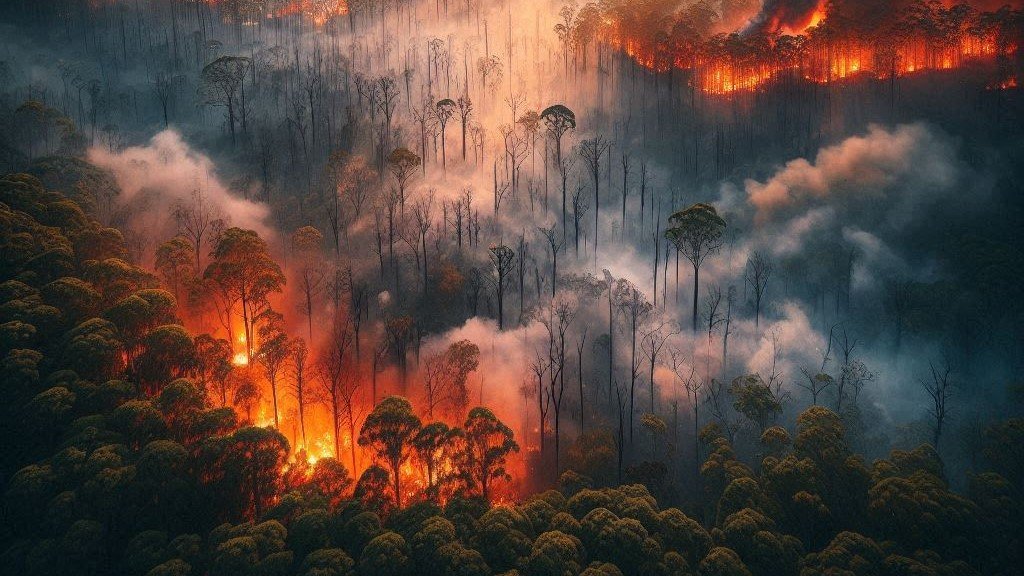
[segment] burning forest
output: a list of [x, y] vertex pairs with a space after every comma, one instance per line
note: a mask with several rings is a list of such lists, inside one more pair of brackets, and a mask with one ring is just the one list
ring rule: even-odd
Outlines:
[[16, 573], [151, 576], [306, 575], [743, 576], [1015, 574], [1020, 564], [1024, 490], [1024, 312], [1022, 239], [1024, 9], [1016, 0], [529, 0], [15, 0], [0, 7], [0, 325], [2, 543], [4, 563]]

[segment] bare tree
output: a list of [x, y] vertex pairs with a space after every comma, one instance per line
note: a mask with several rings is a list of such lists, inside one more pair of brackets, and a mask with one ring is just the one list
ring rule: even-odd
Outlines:
[[467, 380], [470, 373], [476, 370], [479, 364], [480, 349], [467, 339], [452, 344], [446, 349], [427, 356], [421, 364], [421, 375], [425, 396], [426, 419], [433, 420], [435, 411], [446, 405], [451, 415], [457, 415], [466, 407], [468, 400]]
[[351, 450], [351, 463], [353, 471], [357, 469], [355, 433], [356, 411], [359, 404], [358, 394], [361, 384], [357, 369], [350, 357], [350, 352], [354, 339], [350, 324], [347, 319], [341, 319], [334, 324], [317, 366], [320, 380], [322, 396], [331, 413], [334, 442], [334, 456], [340, 458], [340, 437], [342, 424], [347, 425]]
[[178, 234], [188, 239], [192, 245], [195, 260], [195, 271], [197, 275], [202, 274], [202, 247], [204, 241], [208, 241], [212, 244], [216, 242], [216, 237], [224, 227], [224, 218], [219, 206], [210, 203], [200, 187], [196, 187], [191, 194], [191, 201], [187, 203], [181, 202], [175, 206], [172, 213], [178, 229]]
[[490, 248], [490, 256], [495, 274], [494, 281], [498, 306], [499, 331], [503, 329], [504, 297], [510, 274], [512, 273], [516, 258], [516, 254], [514, 250], [503, 244], [495, 245]]
[[812, 405], [817, 405], [819, 396], [827, 389], [831, 387], [835, 382], [833, 377], [825, 371], [831, 359], [831, 353], [835, 338], [835, 330], [838, 325], [833, 325], [830, 330], [825, 347], [819, 350], [822, 360], [820, 367], [816, 370], [804, 368], [800, 369], [805, 381], [798, 381], [797, 385], [804, 389], [811, 394], [812, 400]]
[[758, 251], [754, 251], [748, 259], [745, 272], [745, 279], [752, 289], [755, 309], [755, 328], [759, 328], [759, 320], [765, 291], [770, 277], [773, 270], [773, 266], [769, 258]]
[[912, 281], [892, 280], [886, 283], [885, 304], [894, 325], [895, 334], [894, 351], [898, 355], [902, 345], [903, 335], [908, 316], [913, 311], [913, 285]]
[[699, 472], [701, 459], [700, 454], [699, 415], [699, 396], [704, 382], [696, 376], [696, 366], [692, 363], [687, 364], [681, 351], [674, 346], [669, 349], [670, 366], [677, 382], [682, 382], [692, 409], [694, 445], [694, 477], [695, 483], [701, 477]]
[[385, 122], [384, 138], [382, 144], [382, 149], [386, 150], [390, 147], [391, 137], [391, 126], [392, 120], [399, 96], [397, 83], [393, 75], [389, 74], [380, 77], [375, 81], [379, 95], [376, 104], [380, 112], [383, 114]]
[[468, 122], [473, 110], [473, 104], [468, 95], [458, 97], [456, 101], [456, 107], [459, 115], [461, 127], [462, 157], [463, 161], [466, 162], [466, 152], [467, 132]]
[[629, 397], [629, 412], [630, 444], [634, 436], [635, 390], [640, 368], [640, 355], [638, 355], [638, 332], [652, 310], [652, 306], [646, 299], [643, 293], [631, 282], [623, 277], [615, 281], [614, 289], [614, 301], [619, 313], [623, 315], [628, 323], [631, 337], [631, 363]]
[[544, 380], [544, 375], [552, 369], [553, 365], [549, 355], [545, 355], [538, 351], [535, 358], [531, 364], [531, 369], [537, 381], [536, 386], [530, 387], [532, 391], [536, 392], [538, 403], [539, 425], [539, 450], [542, 457], [545, 451], [545, 439], [547, 415], [550, 408], [551, 396], [548, 392]]
[[735, 286], [730, 285], [727, 289], [726, 296], [726, 312], [723, 321], [722, 340], [723, 344], [722, 363], [722, 374], [723, 378], [728, 378], [728, 347], [729, 337], [732, 332], [732, 312], [736, 299], [736, 291]]
[[557, 264], [558, 254], [564, 246], [564, 240], [560, 239], [557, 234], [554, 226], [548, 228], [538, 227], [538, 231], [544, 236], [550, 249], [552, 262], [551, 289], [551, 295], [554, 299], [557, 287]]
[[589, 208], [589, 203], [587, 199], [583, 194], [584, 188], [580, 182], [572, 196], [572, 200], [574, 227], [574, 248], [577, 259], [579, 258], [579, 243], [581, 224], [582, 220]]
[[858, 340], [850, 338], [845, 328], [842, 335], [841, 351], [843, 355], [843, 360], [838, 377], [835, 382], [836, 390], [836, 402], [835, 406], [836, 412], [841, 414], [844, 401], [852, 395], [852, 401], [855, 403], [864, 385], [874, 380], [875, 376], [860, 359], [855, 358], [853, 354], [858, 344]]
[[243, 132], [245, 120], [244, 79], [250, 63], [249, 58], [233, 56], [222, 56], [204, 67], [201, 73], [199, 90], [201, 101], [207, 105], [226, 107], [229, 129], [233, 145], [236, 140], [235, 122], [239, 110], [243, 115]]
[[712, 286], [704, 299], [702, 316], [707, 333], [706, 370], [706, 378], [710, 381], [712, 378], [711, 371], [712, 349], [713, 336], [719, 329], [720, 325], [724, 323], [724, 318], [721, 311], [722, 297], [722, 290], [717, 286]]
[[305, 422], [305, 408], [310, 402], [306, 387], [309, 377], [309, 350], [303, 338], [296, 338], [292, 346], [292, 358], [293, 378], [291, 390], [297, 404], [297, 411], [302, 441], [301, 445], [308, 450], [309, 445], [307, 440]]
[[928, 378], [921, 380], [921, 384], [931, 399], [931, 405], [927, 411], [934, 420], [933, 435], [933, 447], [938, 451], [944, 424], [948, 415], [948, 403], [953, 394], [954, 384], [951, 378], [952, 369], [948, 361], [944, 361], [938, 368], [934, 363], [930, 363], [930, 373]]
[[539, 311], [538, 319], [545, 327], [548, 333], [548, 366], [549, 384], [547, 388], [550, 396], [550, 405], [554, 413], [554, 430], [555, 466], [556, 474], [560, 472], [560, 426], [565, 389], [566, 334], [577, 313], [577, 304], [573, 298], [561, 297], [551, 301], [543, 310]]
[[432, 214], [434, 202], [435, 190], [430, 188], [427, 193], [416, 202], [413, 207], [413, 217], [416, 224], [416, 228], [423, 252], [423, 262], [422, 266], [423, 276], [423, 286], [424, 294], [426, 294], [428, 287], [428, 275], [426, 237], [432, 225]]
[[663, 318], [659, 318], [648, 325], [641, 338], [641, 349], [649, 361], [649, 373], [650, 413], [656, 415], [655, 406], [655, 372], [659, 356], [669, 339], [679, 333], [678, 327], [673, 323]]

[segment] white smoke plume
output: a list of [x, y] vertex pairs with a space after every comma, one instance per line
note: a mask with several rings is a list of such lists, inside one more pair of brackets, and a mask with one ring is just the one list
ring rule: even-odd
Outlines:
[[155, 134], [146, 145], [129, 147], [115, 153], [97, 145], [88, 150], [89, 161], [113, 174], [121, 191], [115, 201], [128, 212], [128, 227], [133, 228], [153, 242], [161, 241], [174, 235], [173, 209], [177, 204], [191, 202], [195, 191], [201, 191], [205, 202], [230, 225], [254, 230], [266, 237], [272, 236], [273, 228], [269, 222], [270, 211], [267, 206], [243, 199], [232, 193], [219, 177], [216, 166], [209, 156], [193, 149], [176, 130], [168, 129]]

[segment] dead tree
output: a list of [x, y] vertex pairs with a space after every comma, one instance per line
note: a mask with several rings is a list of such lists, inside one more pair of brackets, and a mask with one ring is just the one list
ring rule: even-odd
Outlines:
[[498, 310], [499, 330], [503, 330], [503, 319], [505, 290], [516, 259], [516, 254], [514, 250], [503, 244], [490, 247], [490, 256], [495, 274], [494, 281], [498, 306]]
[[954, 384], [951, 378], [952, 369], [948, 361], [937, 367], [931, 362], [929, 378], [922, 379], [921, 384], [931, 399], [931, 405], [927, 411], [934, 420], [933, 435], [933, 446], [938, 452], [944, 424], [948, 415], [948, 403], [953, 394]]
[[756, 251], [748, 258], [745, 273], [745, 279], [752, 289], [755, 311], [755, 329], [759, 328], [759, 320], [765, 291], [773, 269], [772, 261], [760, 252]]

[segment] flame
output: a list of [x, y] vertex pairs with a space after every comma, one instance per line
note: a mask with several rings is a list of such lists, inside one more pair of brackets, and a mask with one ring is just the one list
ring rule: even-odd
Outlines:
[[780, 22], [779, 16], [773, 17], [772, 21], [769, 27], [769, 32], [780, 32], [786, 35], [794, 36], [807, 33], [812, 28], [816, 27], [826, 19], [827, 15], [827, 0], [819, 0], [814, 10], [799, 22], [792, 25]]
[[249, 362], [249, 356], [244, 352], [236, 352], [232, 358], [232, 364], [239, 367], [243, 367], [248, 366]]
[[[815, 83], [826, 84], [864, 74], [877, 79], [900, 77], [928, 70], [954, 70], [972, 61], [989, 61], [1001, 56], [1011, 56], [1017, 52], [1017, 45], [1011, 43], [1000, 47], [995, 32], [966, 31], [955, 42], [931, 43], [921, 34], [914, 35], [887, 49], [872, 42], [854, 37], [836, 39], [818, 35], [817, 28], [828, 20], [827, 0], [820, 0], [816, 8], [806, 19], [791, 27], [781, 24], [778, 17], [768, 25], [764, 46], [755, 42], [745, 45], [748, 38], [738, 35], [730, 36], [720, 44], [709, 41], [702, 49], [680, 48], [673, 54], [666, 54], [667, 48], [654, 40], [644, 40], [646, 32], [625, 30], [620, 22], [606, 21], [607, 42], [640, 65], [655, 72], [666, 72], [673, 68], [693, 70], [695, 85], [705, 93], [719, 95], [754, 91], [786, 75], [794, 75]], [[804, 48], [797, 56], [778, 51], [784, 35], [788, 41], [796, 38]], [[992, 85], [993, 89], [1015, 88], [1015, 80], [1006, 79]], [[737, 38], [742, 49], [737, 52], [731, 42]]]

